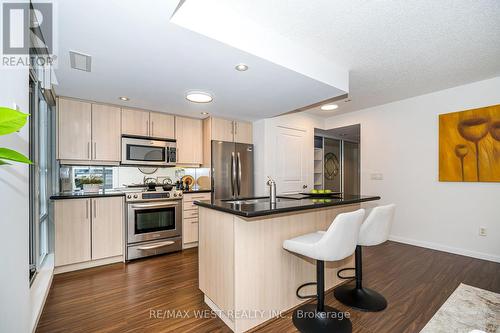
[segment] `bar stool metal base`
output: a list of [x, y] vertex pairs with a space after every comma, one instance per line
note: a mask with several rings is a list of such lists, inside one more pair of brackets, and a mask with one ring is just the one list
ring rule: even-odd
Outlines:
[[359, 310], [363, 311], [376, 312], [384, 310], [387, 306], [387, 302], [385, 298], [380, 294], [373, 290], [366, 288], [357, 288], [351, 284], [347, 284], [337, 287], [334, 291], [334, 295], [337, 300], [346, 305]]
[[324, 306], [324, 312], [318, 312], [316, 304], [307, 304], [300, 307], [294, 311], [292, 318], [293, 323], [298, 330], [303, 333], [321, 333], [323, 332], [348, 333], [352, 332], [352, 324], [349, 318], [344, 317], [344, 313], [328, 306]]

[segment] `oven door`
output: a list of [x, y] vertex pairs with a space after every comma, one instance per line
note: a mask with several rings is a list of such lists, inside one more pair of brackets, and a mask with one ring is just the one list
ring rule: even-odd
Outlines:
[[146, 202], [134, 203], [129, 203], [127, 210], [127, 244], [172, 237], [178, 236], [182, 235], [182, 200], [171, 200], [173, 201], [150, 203]]

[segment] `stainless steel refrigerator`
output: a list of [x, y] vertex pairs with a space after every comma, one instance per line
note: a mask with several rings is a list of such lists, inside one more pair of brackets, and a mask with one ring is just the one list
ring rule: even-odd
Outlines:
[[254, 181], [253, 158], [253, 145], [249, 144], [235, 143], [219, 141], [212, 141], [211, 151], [212, 171], [212, 183], [213, 195], [215, 199], [249, 198], [254, 196]]

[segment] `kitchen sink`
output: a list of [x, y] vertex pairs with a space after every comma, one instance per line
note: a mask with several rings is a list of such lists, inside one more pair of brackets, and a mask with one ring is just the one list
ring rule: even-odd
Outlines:
[[[250, 204], [269, 203], [271, 198], [267, 197], [261, 197], [259, 198], [254, 198], [235, 200], [223, 200], [223, 201], [228, 203], [241, 205], [242, 204]], [[277, 197], [277, 202], [281, 202], [292, 201], [299, 200], [294, 198], [281, 197]]]

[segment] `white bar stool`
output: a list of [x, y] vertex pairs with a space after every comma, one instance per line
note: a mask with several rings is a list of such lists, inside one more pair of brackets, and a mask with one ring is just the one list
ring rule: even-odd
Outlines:
[[[301, 298], [306, 298], [313, 297], [317, 298], [317, 305], [311, 304], [305, 304], [296, 309], [293, 314], [293, 322], [296, 328], [301, 332], [309, 332], [313, 333], [328, 332], [336, 332], [343, 333], [352, 331], [352, 326], [351, 321], [343, 316], [339, 310], [324, 305], [324, 261], [336, 261], [344, 259], [352, 255], [356, 247], [360, 228], [365, 212], [363, 208], [353, 212], [338, 214], [326, 232], [315, 232], [284, 241], [283, 245], [284, 249], [316, 260], [317, 279], [317, 283], [307, 283], [301, 286], [297, 290], [297, 295]], [[317, 294], [313, 296], [307, 296], [303, 297], [299, 296], [299, 291], [303, 286], [317, 284]]]
[[390, 231], [393, 219], [395, 208], [394, 204], [379, 206], [374, 208], [361, 226], [359, 238], [355, 253], [355, 268], [348, 268], [340, 270], [337, 274], [339, 278], [348, 279], [353, 277], [344, 277], [339, 275], [342, 271], [355, 269], [355, 285], [347, 284], [337, 287], [334, 291], [335, 298], [344, 304], [359, 310], [374, 312], [384, 310], [387, 306], [387, 301], [383, 296], [375, 291], [362, 286], [362, 246], [371, 246], [378, 245], [387, 241]]

